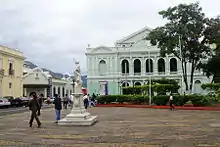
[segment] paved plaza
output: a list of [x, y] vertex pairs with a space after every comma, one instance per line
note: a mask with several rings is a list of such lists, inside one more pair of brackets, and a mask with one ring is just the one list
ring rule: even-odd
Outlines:
[[[59, 126], [53, 123], [54, 121], [54, 109], [48, 109], [42, 110], [42, 116], [40, 117], [42, 122], [42, 128], [37, 128], [35, 124], [32, 129], [28, 127], [29, 112], [20, 113], [2, 116], [0, 118], [0, 146], [12, 147], [16, 146], [26, 147], [24, 146], [39, 147], [57, 147], [61, 146], [66, 147], [104, 147], [113, 146], [120, 147], [118, 146], [128, 147], [135, 146], [139, 147], [143, 146], [150, 147], [192, 147], [196, 146], [201, 147], [211, 147], [220, 146], [220, 112], [212, 111], [193, 111], [181, 110], [173, 111], [157, 109], [125, 108], [106, 108], [97, 107], [89, 109], [90, 113], [99, 115], [99, 122], [90, 127], [81, 127]], [[64, 110], [62, 112], [62, 118], [70, 111]]]

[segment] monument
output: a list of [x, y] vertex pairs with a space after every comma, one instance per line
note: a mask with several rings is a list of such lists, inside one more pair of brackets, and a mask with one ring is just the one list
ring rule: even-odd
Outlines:
[[90, 116], [92, 115], [88, 112], [86, 110], [84, 106], [83, 98], [82, 87], [82, 83], [80, 67], [79, 62], [75, 61], [76, 69], [74, 73], [75, 82], [74, 85], [74, 92], [73, 94], [74, 98], [74, 102], [73, 107], [70, 114], [68, 114], [65, 118], [61, 119], [58, 123], [58, 125], [62, 125], [83, 126], [89, 126], [93, 124], [97, 121], [98, 116]]

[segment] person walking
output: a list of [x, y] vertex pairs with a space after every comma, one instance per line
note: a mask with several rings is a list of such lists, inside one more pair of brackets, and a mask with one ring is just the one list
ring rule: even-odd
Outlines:
[[83, 101], [84, 103], [85, 109], [87, 109], [89, 104], [89, 99], [87, 94], [86, 93], [83, 97]]
[[29, 110], [31, 110], [31, 117], [29, 122], [29, 126], [32, 127], [33, 121], [35, 119], [38, 125], [38, 129], [39, 128], [41, 127], [41, 123], [38, 117], [39, 115], [40, 117], [40, 107], [39, 103], [37, 99], [37, 97], [35, 93], [31, 93], [30, 96], [30, 98], [32, 98], [29, 103]]
[[173, 101], [173, 97], [172, 92], [169, 97], [169, 104], [171, 112], [173, 109], [174, 111]]
[[56, 116], [56, 121], [55, 124], [56, 122], [57, 124], [60, 119], [60, 112], [62, 109], [61, 98], [57, 96], [59, 95], [57, 94], [55, 94], [55, 98], [53, 103], [54, 103], [55, 110]]
[[69, 101], [68, 94], [66, 94], [63, 100], [64, 100], [63, 103], [64, 109], [67, 109], [68, 103]]

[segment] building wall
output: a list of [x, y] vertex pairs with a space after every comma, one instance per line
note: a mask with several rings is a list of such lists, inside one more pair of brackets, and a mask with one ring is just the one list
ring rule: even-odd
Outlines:
[[[151, 46], [149, 41], [144, 40], [144, 38], [149, 32], [149, 28], [145, 28], [140, 31], [132, 34], [127, 37], [116, 42], [115, 47], [110, 47], [102, 46], [94, 48], [89, 47], [86, 52], [87, 60], [87, 74], [88, 72], [87, 78], [88, 90], [90, 94], [94, 92], [98, 94], [100, 93], [101, 81], [106, 81], [108, 84], [108, 90], [110, 94], [120, 94], [121, 88], [125, 82], [129, 83], [129, 86], [132, 86], [134, 82], [139, 82], [143, 85], [150, 76], [153, 79], [159, 79], [163, 78], [172, 79], [178, 80], [181, 87], [180, 92], [183, 93], [183, 89], [185, 89], [185, 85], [182, 81], [182, 73], [181, 62], [178, 58], [171, 54], [164, 57], [160, 57], [160, 49], [155, 46]], [[200, 86], [203, 83], [208, 83], [212, 80], [203, 75], [202, 71], [196, 70], [194, 76], [194, 84], [192, 92], [197, 93], [201, 93], [203, 92]], [[129, 66], [129, 73], [122, 73], [122, 61], [127, 59]], [[153, 72], [146, 72], [146, 65], [149, 65], [145, 61], [149, 59], [152, 60], [153, 66]], [[134, 61], [138, 59], [141, 63], [140, 67], [141, 71], [134, 73]], [[159, 71], [158, 67], [158, 63], [160, 59], [164, 59], [164, 64], [165, 72]], [[177, 70], [175, 71], [171, 71], [171, 64], [170, 66], [172, 60], [176, 60], [177, 64], [176, 66]], [[190, 64], [187, 64], [188, 82], [190, 82], [190, 76], [191, 68]], [[104, 64], [100, 65], [100, 63], [105, 63], [105, 67]], [[100, 68], [102, 68], [102, 73], [100, 69]]]
[[[1, 89], [0, 97], [1, 96], [11, 96], [18, 97], [23, 95], [23, 86], [22, 82], [23, 70], [24, 58], [23, 54], [19, 51], [14, 49], [11, 49], [6, 47], [0, 46], [0, 58], [1, 58], [0, 62], [0, 66], [4, 71], [4, 75], [0, 85]], [[10, 75], [9, 72], [9, 64], [12, 63], [12, 70], [13, 74]]]

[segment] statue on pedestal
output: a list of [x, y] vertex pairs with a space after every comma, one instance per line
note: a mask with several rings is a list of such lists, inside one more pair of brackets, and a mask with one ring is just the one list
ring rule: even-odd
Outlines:
[[75, 82], [74, 85], [74, 92], [77, 93], [82, 93], [82, 84], [81, 75], [80, 66], [78, 61], [75, 62], [76, 69], [74, 73]]

